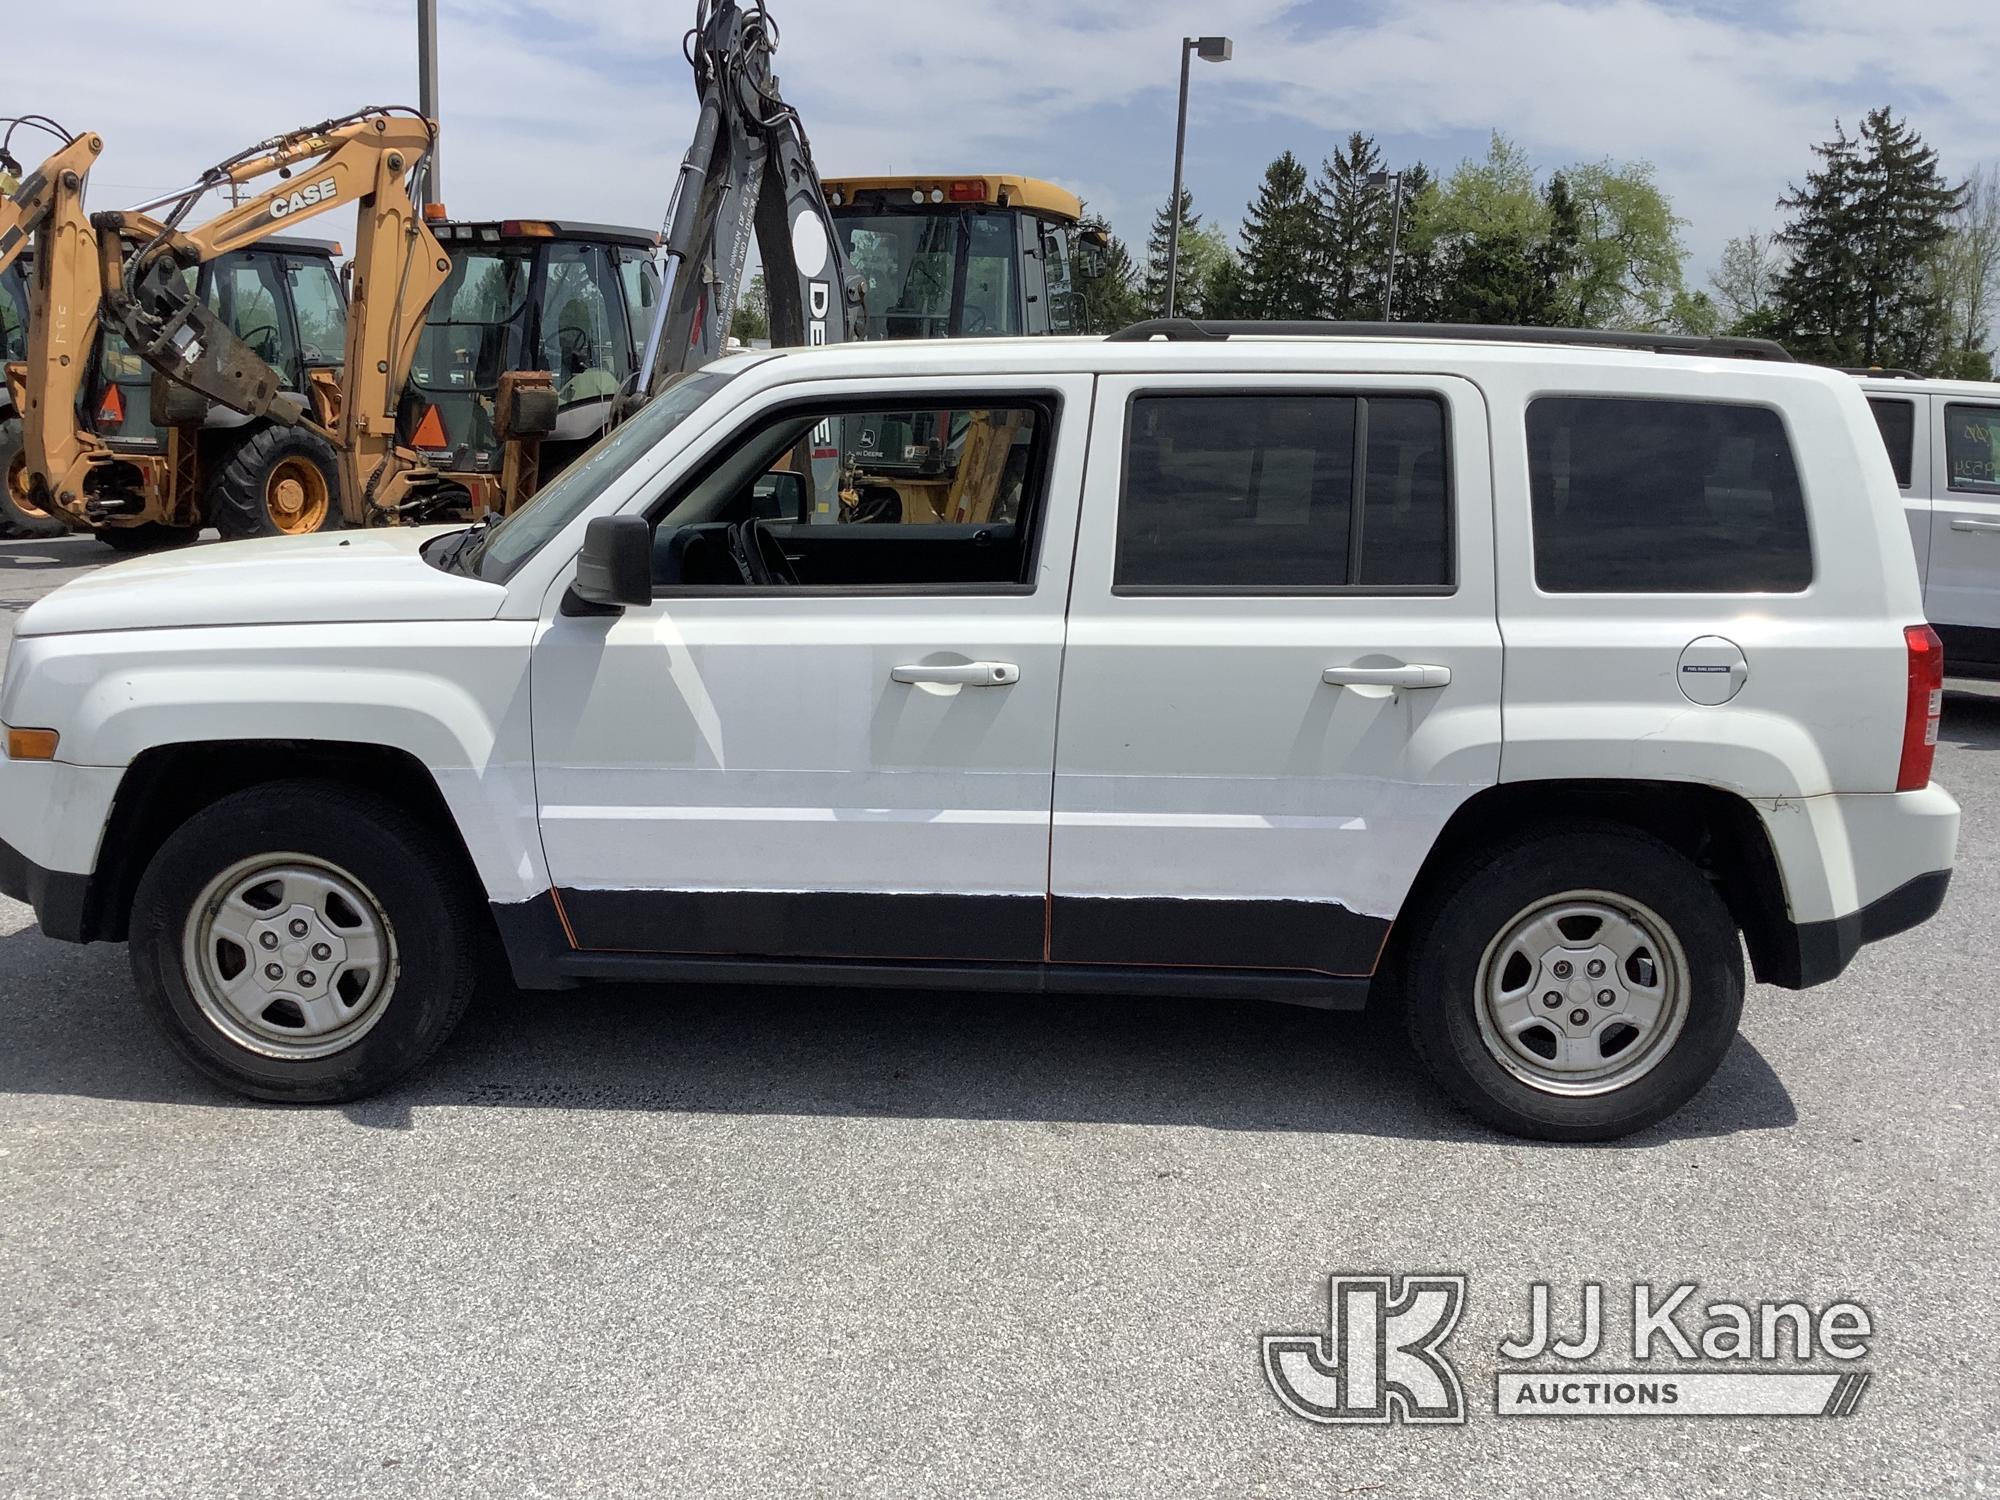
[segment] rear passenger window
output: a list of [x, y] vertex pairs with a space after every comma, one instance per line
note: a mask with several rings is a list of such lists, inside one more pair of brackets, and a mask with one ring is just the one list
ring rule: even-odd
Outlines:
[[1257, 394], [1144, 396], [1133, 400], [1128, 424], [1113, 587], [1126, 591], [1208, 590], [1237, 593], [1292, 593], [1334, 588], [1449, 587], [1452, 577], [1444, 408], [1434, 397]]
[[1914, 404], [1907, 400], [1887, 398], [1869, 398], [1869, 404], [1893, 466], [1899, 488], [1907, 489], [1912, 485], [1915, 427]]
[[2000, 407], [1953, 404], [1946, 407], [1946, 449], [1950, 489], [2000, 494]]
[[1803, 591], [1812, 581], [1812, 557], [1803, 499], [1790, 443], [1779, 414], [1767, 408], [1711, 402], [1556, 396], [1533, 401], [1527, 414], [1536, 581], [1544, 591], [1559, 593], [1746, 593]]

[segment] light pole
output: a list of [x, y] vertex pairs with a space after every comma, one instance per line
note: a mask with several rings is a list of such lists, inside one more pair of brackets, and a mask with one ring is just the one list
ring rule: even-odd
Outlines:
[[1227, 37], [1183, 38], [1180, 68], [1179, 97], [1172, 193], [1168, 209], [1170, 222], [1169, 229], [1165, 317], [1174, 317], [1177, 285], [1178, 245], [1181, 211], [1184, 148], [1191, 58], [1197, 55], [1207, 62], [1227, 62], [1233, 55], [1233, 42]]
[[[439, 112], [437, 57], [437, 0], [417, 0], [418, 34], [419, 110], [428, 120], [437, 121]], [[441, 183], [437, 147], [434, 141], [418, 186], [418, 206], [441, 201]]]
[[1392, 229], [1383, 303], [1383, 322], [1392, 321], [1393, 303], [1402, 202], [1403, 173], [1375, 172], [1366, 179], [1372, 187], [1389, 187], [1393, 194], [1392, 215]]

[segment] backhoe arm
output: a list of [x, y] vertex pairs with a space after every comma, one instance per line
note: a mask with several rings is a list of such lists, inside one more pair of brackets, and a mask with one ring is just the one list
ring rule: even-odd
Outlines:
[[774, 345], [840, 343], [855, 337], [863, 282], [848, 266], [798, 114], [783, 101], [772, 66], [778, 33], [761, 3], [740, 7], [731, 0], [700, 0], [687, 47], [701, 101], [697, 127], [669, 208], [664, 294], [642, 360], [641, 399], [724, 352], [753, 232], [765, 276]]
[[12, 265], [48, 218], [59, 191], [67, 184], [68, 190], [80, 195], [83, 181], [103, 149], [102, 138], [92, 132], [75, 137], [31, 171], [22, 175], [13, 160], [0, 150], [0, 171], [11, 177], [19, 175], [19, 182], [0, 199], [0, 274]]
[[[446, 279], [450, 263], [411, 199], [409, 180], [435, 143], [435, 126], [416, 114], [373, 109], [268, 140], [213, 169], [176, 199], [163, 229], [125, 261], [122, 243], [134, 234], [134, 214], [95, 214], [100, 253], [105, 259], [106, 315], [121, 329], [135, 352], [167, 377], [240, 412], [290, 425], [306, 421], [305, 403], [282, 389], [283, 378], [194, 294], [182, 272], [334, 209], [358, 205], [358, 221], [338, 431], [325, 435], [360, 466], [364, 484], [394, 442], [395, 406], [416, 351], [429, 301]], [[203, 191], [225, 184], [246, 185], [277, 171], [285, 180], [189, 231], [177, 227]]]

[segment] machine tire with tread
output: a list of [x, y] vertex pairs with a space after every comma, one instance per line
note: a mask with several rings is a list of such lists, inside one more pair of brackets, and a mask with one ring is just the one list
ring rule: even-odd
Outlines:
[[22, 424], [19, 417], [10, 417], [0, 422], [0, 525], [7, 534], [26, 537], [53, 537], [67, 534], [71, 528], [59, 517], [51, 515], [28, 502], [20, 490], [17, 466], [21, 461], [24, 443]]
[[213, 471], [207, 487], [205, 514], [225, 539], [308, 534], [341, 526], [337, 460], [331, 447], [321, 438], [300, 428], [266, 425], [239, 441]]

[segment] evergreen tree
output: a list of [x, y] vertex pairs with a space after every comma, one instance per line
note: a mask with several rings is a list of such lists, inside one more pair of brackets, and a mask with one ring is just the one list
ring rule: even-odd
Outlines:
[[1935, 151], [1883, 108], [1866, 116], [1858, 139], [1848, 137], [1837, 123], [1835, 138], [1814, 148], [1822, 164], [1778, 204], [1792, 215], [1778, 238], [1794, 255], [1779, 281], [1775, 303], [1779, 328], [1797, 353], [1825, 363], [1902, 365], [1923, 369], [1942, 356], [1942, 332], [1950, 320], [1939, 310], [1940, 287], [1929, 269], [1947, 239], [1963, 194], [1940, 177]]
[[1078, 294], [1081, 317], [1080, 332], [1111, 333], [1149, 316], [1140, 295], [1138, 269], [1125, 242], [1111, 232], [1103, 219], [1085, 219], [1086, 225], [1104, 230], [1106, 237], [1106, 249], [1102, 271], [1097, 275], [1079, 277]]
[[1524, 320], [1538, 326], [1587, 326], [1579, 295], [1579, 282], [1585, 262], [1584, 236], [1582, 214], [1570, 191], [1567, 177], [1558, 171], [1551, 177], [1543, 193], [1544, 219], [1541, 234], [1531, 253], [1535, 298], [1523, 308]]
[[1203, 268], [1200, 290], [1200, 316], [1209, 319], [1240, 319], [1260, 316], [1250, 310], [1247, 282], [1242, 261], [1224, 245], [1224, 254], [1214, 258]]
[[1516, 231], [1498, 230], [1487, 233], [1462, 236], [1449, 246], [1445, 262], [1438, 320], [1453, 323], [1519, 325], [1546, 323], [1550, 303], [1539, 260], [1540, 240]]
[[1963, 189], [1948, 184], [1937, 169], [1937, 152], [1883, 107], [1867, 115], [1860, 130], [1862, 147], [1853, 181], [1858, 258], [1862, 363], [1928, 368], [1941, 353], [1948, 319], [1937, 286], [1925, 272], [1950, 236], [1950, 221], [1964, 201]]
[[1324, 161], [1315, 189], [1319, 205], [1318, 295], [1322, 316], [1340, 320], [1376, 320], [1381, 316], [1391, 225], [1392, 195], [1388, 189], [1370, 183], [1369, 178], [1383, 170], [1381, 154], [1371, 137], [1356, 131]]
[[1860, 291], [1853, 207], [1856, 146], [1837, 121], [1834, 138], [1813, 147], [1821, 165], [1808, 173], [1804, 187], [1793, 186], [1777, 205], [1792, 215], [1776, 237], [1793, 258], [1779, 277], [1775, 299], [1776, 323], [1795, 352], [1824, 363], [1852, 364], [1858, 356], [1857, 342], [1853, 337]]
[[1392, 317], [1397, 321], [1428, 322], [1441, 320], [1443, 260], [1437, 219], [1438, 187], [1430, 171], [1420, 162], [1403, 170], [1403, 212], [1395, 250], [1396, 265]]
[[1319, 316], [1317, 291], [1312, 274], [1319, 233], [1318, 204], [1309, 189], [1306, 167], [1288, 150], [1268, 166], [1257, 196], [1248, 208], [1241, 233], [1240, 316], [1262, 319], [1309, 319]]
[[[1176, 267], [1174, 304], [1176, 315], [1196, 316], [1199, 309], [1200, 278], [1198, 265], [1188, 255], [1189, 246], [1200, 228], [1200, 217], [1193, 212], [1191, 192], [1183, 186], [1180, 197], [1179, 253]], [[1155, 216], [1148, 240], [1146, 268], [1141, 288], [1141, 296], [1147, 317], [1165, 316], [1169, 235], [1171, 224], [1169, 205], [1163, 205]]]

